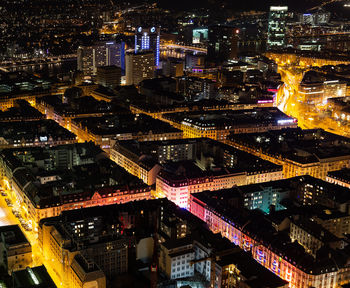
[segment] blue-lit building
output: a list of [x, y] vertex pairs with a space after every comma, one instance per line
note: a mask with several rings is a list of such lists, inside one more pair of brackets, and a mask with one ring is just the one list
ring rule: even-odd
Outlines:
[[160, 28], [158, 27], [150, 27], [146, 28], [142, 27], [138, 27], [137, 29], [136, 27], [135, 40], [135, 51], [136, 55], [139, 51], [150, 50], [154, 51], [154, 56], [155, 66], [157, 67], [159, 66], [160, 46]]
[[285, 199], [289, 198], [291, 192], [287, 182], [282, 180], [277, 180], [277, 181], [255, 184], [248, 185], [239, 187], [240, 192], [244, 203], [244, 207], [251, 210], [256, 209], [260, 209], [265, 213], [269, 213], [272, 205], [276, 211], [282, 210], [286, 208], [279, 203]]

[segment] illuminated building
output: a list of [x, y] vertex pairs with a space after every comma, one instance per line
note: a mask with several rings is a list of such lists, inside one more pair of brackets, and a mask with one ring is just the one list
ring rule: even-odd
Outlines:
[[158, 27], [145, 28], [143, 27], [138, 27], [137, 29], [136, 27], [135, 38], [135, 54], [137, 54], [143, 51], [144, 50], [152, 50], [154, 55], [154, 66], [157, 67], [159, 66], [160, 44], [160, 28]]
[[339, 121], [344, 121], [345, 123], [350, 121], [350, 111], [349, 107], [350, 107], [348, 100], [348, 97], [341, 97], [339, 98], [333, 98], [328, 100], [327, 105], [327, 109], [332, 115], [339, 124], [338, 120]]
[[346, 82], [335, 79], [328, 79], [315, 71], [312, 70], [305, 73], [301, 82], [299, 85], [298, 90], [299, 95], [298, 100], [305, 103], [318, 105], [319, 104], [325, 105], [330, 98], [346, 97], [347, 86]]
[[260, 108], [248, 110], [238, 110], [232, 111], [228, 110], [216, 111], [209, 111], [202, 113], [198, 112], [178, 113], [168, 113], [163, 115], [162, 119], [177, 128], [181, 129], [184, 134], [184, 138], [197, 138], [206, 137], [221, 141], [226, 140], [230, 133], [236, 134], [258, 132], [263, 132], [269, 130], [279, 130], [290, 127], [297, 127], [297, 120], [288, 116], [281, 112], [277, 108], [271, 107], [273, 108]]
[[341, 186], [348, 188], [350, 188], [350, 169], [346, 168], [345, 168], [341, 170], [333, 171], [328, 172], [326, 179], [326, 181], [331, 182], [329, 183], [334, 183]]
[[[62, 211], [76, 209], [84, 207], [100, 206], [117, 203], [123, 203], [131, 201], [151, 198], [151, 188], [143, 183], [110, 160], [103, 151], [92, 143], [82, 143], [78, 144], [39, 148], [27, 148], [16, 150], [2, 150], [0, 158], [0, 172], [2, 177], [7, 180], [11, 191], [11, 198], [16, 200], [22, 212], [34, 229], [40, 219], [59, 215]], [[35, 165], [38, 169], [30, 170], [31, 165]]]
[[48, 80], [42, 79], [33, 75], [22, 72], [10, 72], [8, 73], [4, 73], [4, 75], [0, 81], [0, 110], [6, 110], [10, 108], [15, 106], [17, 100], [25, 100], [34, 106], [36, 102], [36, 97], [43, 96], [55, 91], [55, 89], [52, 82]]
[[[210, 139], [185, 139], [180, 143], [168, 143], [166, 148], [163, 146], [158, 155], [159, 159], [163, 161], [170, 160], [178, 161], [164, 164], [164, 169], [159, 172], [156, 181], [156, 192], [160, 195], [164, 195], [169, 199], [181, 207], [187, 208], [190, 194], [208, 190], [212, 191], [250, 184], [282, 179], [281, 167], [255, 157], [251, 158], [248, 154], [244, 153], [229, 146]], [[174, 158], [169, 151], [175, 151], [184, 144], [187, 144], [186, 150], [182, 146], [183, 154], [178, 154]]]
[[[252, 288], [263, 283], [269, 287], [281, 288], [285, 288], [289, 287], [289, 283], [283, 280], [279, 277], [263, 267], [258, 262], [251, 258], [246, 257], [246, 252], [241, 251], [239, 252], [233, 253], [220, 257], [220, 260], [215, 264], [220, 268], [221, 287], [248, 287]], [[246, 269], [247, 266], [250, 269]]]
[[261, 99], [251, 103], [247, 103], [239, 101], [237, 103], [233, 103], [225, 100], [220, 100], [210, 99], [208, 100], [202, 100], [190, 103], [181, 103], [170, 105], [152, 105], [144, 103], [142, 104], [131, 104], [130, 109], [132, 113], [137, 114], [142, 113], [150, 116], [156, 119], [162, 119], [163, 114], [184, 112], [197, 111], [200, 109], [204, 111], [213, 111], [236, 110], [247, 110], [256, 108], [267, 107], [273, 107], [273, 99]]
[[292, 129], [287, 129], [277, 130], [259, 133], [241, 134], [231, 134], [228, 143], [237, 148], [272, 162], [283, 166], [284, 177], [291, 177], [305, 175], [310, 175], [325, 180], [328, 172], [338, 170], [346, 167], [350, 167], [350, 155], [347, 146], [349, 139], [326, 132], [321, 129], [309, 130], [302, 130], [299, 128]]
[[142, 80], [154, 78], [155, 69], [154, 62], [154, 53], [147, 50], [139, 52], [135, 54], [131, 52], [126, 54], [126, 85], [138, 85]]
[[14, 271], [12, 275], [11, 286], [5, 286], [3, 287], [22, 288], [36, 288], [40, 287], [44, 288], [55, 288], [57, 287], [52, 279], [48, 273], [46, 267], [43, 265], [39, 266], [33, 267], [27, 267], [24, 269], [18, 271]]
[[[58, 283], [62, 283], [62, 288], [75, 287], [90, 287], [92, 282], [102, 288], [109, 287], [113, 281], [119, 275], [134, 271], [136, 258], [146, 261], [151, 261], [153, 252], [153, 241], [152, 237], [157, 230], [160, 222], [160, 212], [168, 208], [164, 203], [164, 199], [145, 201], [133, 201], [126, 204], [101, 206], [62, 212], [58, 217], [42, 219], [38, 228], [38, 244], [42, 248], [44, 264], [48, 264], [48, 271], [57, 276]], [[176, 207], [169, 207], [173, 212]], [[83, 279], [83, 275], [90, 276]]]
[[160, 259], [164, 260], [160, 262], [160, 268], [166, 275], [170, 279], [177, 279], [186, 277], [190, 277], [194, 275], [194, 265], [190, 265], [190, 262], [195, 259], [195, 252], [193, 246], [193, 240], [190, 238], [183, 238], [176, 241], [167, 241], [161, 244], [160, 249]]
[[314, 25], [318, 25], [327, 24], [329, 21], [332, 13], [320, 10], [315, 13], [307, 13], [301, 14], [299, 15], [299, 19], [302, 24]]
[[[279, 167], [264, 161], [260, 161], [256, 158], [250, 158], [248, 154], [243, 153], [231, 147], [209, 139], [193, 138], [195, 139], [186, 139], [138, 142], [129, 140], [125, 141], [118, 141], [111, 151], [111, 159], [130, 173], [140, 178], [146, 183], [150, 185], [155, 183], [160, 186], [156, 188], [158, 193], [168, 196], [173, 195], [173, 200], [177, 201], [181, 198], [181, 203], [187, 201], [183, 196], [189, 191], [193, 192], [205, 190], [206, 187], [214, 190], [225, 187], [229, 188], [235, 185], [244, 185], [250, 183], [258, 183], [283, 178]], [[190, 165], [190, 172], [198, 171], [192, 175], [192, 180], [188, 179], [181, 183], [183, 175], [176, 180], [172, 178], [171, 173], [161, 172], [161, 176], [157, 177], [160, 171], [161, 166], [167, 166], [168, 161], [181, 163], [185, 160], [184, 165]], [[242, 159], [246, 159], [246, 163], [251, 163], [255, 168], [246, 166]], [[212, 172], [200, 172], [200, 170], [211, 169], [210, 166], [214, 167]], [[197, 163], [193, 167], [185, 161], [194, 161]], [[173, 183], [178, 188], [170, 188]], [[260, 171], [259, 169], [266, 169], [266, 173]], [[209, 156], [203, 156], [213, 154], [212, 160]], [[195, 181], [197, 178], [202, 180]]]
[[75, 288], [83, 288], [87, 286], [96, 286], [96, 284], [98, 288], [106, 288], [106, 281], [105, 276], [103, 272], [94, 262], [86, 258], [80, 254], [77, 254], [72, 261], [69, 271], [70, 277], [70, 287]]
[[[138, 144], [135, 144], [139, 142], [127, 140], [125, 141], [118, 141], [112, 149], [111, 148], [110, 158], [120, 166], [133, 175], [137, 176], [138, 178], [143, 180], [143, 182], [149, 185], [153, 185], [156, 181], [156, 177], [162, 167], [149, 155], [146, 155], [144, 151], [137, 149]], [[161, 141], [154, 142], [160, 144], [166, 142]], [[144, 143], [138, 143], [141, 145]]]
[[183, 134], [181, 130], [177, 129], [166, 123], [143, 114], [124, 114], [126, 115], [94, 117], [76, 118], [72, 120], [72, 132], [76, 134], [81, 139], [88, 141], [92, 141], [97, 145], [98, 145], [108, 153], [117, 140], [126, 140], [151, 141], [158, 140], [181, 139]]
[[0, 122], [0, 134], [3, 137], [0, 137], [0, 148], [8, 148], [15, 147], [13, 148], [26, 147], [37, 147], [49, 145], [71, 144], [76, 142], [76, 136], [64, 128], [59, 126], [54, 120], [44, 120], [34, 121], [18, 122]]
[[289, 52], [280, 52], [272, 51], [274, 52], [268, 51], [265, 56], [273, 60], [278, 64], [293, 64], [297, 66], [306, 67], [316, 66], [321, 67], [327, 65], [332, 65], [336, 66], [342, 64], [346, 64], [346, 65], [350, 64], [350, 60], [346, 57], [338, 56], [332, 56], [328, 54], [312, 51], [300, 51], [297, 50]]
[[345, 236], [343, 235], [345, 235], [350, 233], [350, 217], [347, 213], [334, 209], [328, 208], [330, 209], [324, 209], [322, 212], [315, 216], [313, 218], [314, 221], [319, 224], [331, 233], [340, 238]]
[[117, 66], [100, 66], [102, 67], [97, 67], [97, 73], [96, 80], [99, 85], [113, 89], [121, 85], [121, 68]]
[[197, 27], [199, 28], [194, 28], [192, 31], [192, 43], [195, 44], [200, 44], [198, 43], [206, 44], [206, 43], [208, 39], [208, 28], [206, 27]]
[[285, 207], [279, 203], [285, 199], [289, 198], [290, 194], [290, 189], [287, 184], [284, 187], [283, 183], [287, 183], [283, 180], [273, 181], [265, 182], [257, 184], [251, 184], [246, 186], [242, 186], [237, 189], [241, 195], [244, 207], [250, 210], [259, 209], [267, 214], [270, 210], [273, 205], [275, 211], [283, 210]]
[[[229, 284], [244, 287], [255, 287], [256, 281], [270, 287], [287, 288], [289, 284], [260, 265], [247, 253], [220, 235], [212, 233], [202, 226], [203, 222], [185, 210], [179, 209], [175, 212], [166, 200], [161, 206], [161, 220], [159, 232], [160, 240], [160, 248], [159, 263], [160, 271], [164, 273], [168, 279], [180, 286], [204, 283], [208, 283], [213, 287], [218, 287], [225, 288]], [[186, 233], [179, 237], [176, 235], [170, 236], [169, 233], [164, 234], [168, 227], [174, 227], [174, 224], [188, 227]], [[190, 275], [201, 275], [201, 278], [191, 279]]]
[[185, 60], [185, 68], [188, 69], [202, 69], [204, 68], [205, 60], [206, 55], [202, 53], [186, 53]]
[[100, 92], [99, 91], [103, 92], [104, 90], [100, 88], [91, 93], [94, 96], [88, 96], [73, 98], [66, 98], [53, 95], [49, 96], [45, 96], [38, 99], [36, 107], [41, 112], [49, 119], [55, 120], [60, 126], [64, 127], [69, 130], [73, 129], [71, 125], [74, 118], [95, 117], [101, 117], [105, 115], [110, 115], [117, 114], [122, 115], [130, 112], [129, 111], [118, 106], [108, 103], [112, 100], [106, 101], [105, 97], [103, 97], [104, 100], [97, 100], [96, 98], [103, 98], [95, 95]]
[[279, 48], [283, 48], [286, 44], [286, 38], [285, 40], [286, 32], [286, 20], [287, 16], [288, 8], [287, 6], [271, 6], [270, 9], [268, 23], [268, 36], [267, 45], [268, 49]]
[[125, 69], [125, 42], [116, 43], [115, 41], [101, 41], [95, 43], [91, 45], [85, 45], [79, 46], [77, 54], [78, 54], [77, 62], [78, 70], [83, 72], [85, 76], [96, 75], [97, 71], [97, 67], [104, 66], [110, 66], [115, 65], [121, 68], [121, 69]]
[[[62, 283], [63, 287], [69, 287], [73, 281], [73, 287], [85, 287], [90, 283], [96, 285], [98, 282], [98, 287], [106, 287], [106, 278], [110, 278], [127, 272], [129, 268], [128, 259], [129, 250], [135, 247], [135, 236], [124, 233], [123, 223], [116, 217], [112, 216], [110, 212], [104, 216], [100, 214], [101, 210], [97, 209], [83, 210], [67, 211], [57, 218], [44, 219], [40, 222], [39, 233], [39, 244], [42, 248], [44, 259], [50, 263], [49, 268], [54, 268], [58, 277]], [[90, 277], [81, 278], [86, 274]], [[94, 241], [90, 241], [93, 237]]]
[[209, 26], [208, 31], [208, 58], [213, 60], [222, 62], [235, 59], [237, 57], [238, 49], [238, 36], [239, 30], [232, 26], [218, 24], [213, 26]]
[[8, 273], [10, 276], [14, 271], [21, 270], [32, 265], [32, 249], [30, 244], [26, 237], [23, 233], [18, 225], [10, 225], [6, 226], [0, 226], [0, 262], [3, 267]]
[[319, 255], [316, 259], [305, 252], [304, 248], [297, 243], [287, 239], [275, 230], [267, 220], [265, 220], [263, 215], [247, 213], [246, 211], [238, 209], [232, 209], [227, 201], [223, 198], [219, 200], [209, 192], [201, 192], [203, 193], [192, 194], [190, 202], [190, 211], [195, 215], [207, 223], [210, 229], [215, 233], [220, 233], [234, 243], [247, 251], [251, 251], [254, 259], [260, 264], [283, 279], [289, 282], [289, 287], [297, 288], [310, 287], [335, 288], [340, 284], [349, 283], [349, 269], [346, 261], [341, 260], [338, 256], [339, 251], [328, 248], [327, 255]]
[[309, 253], [315, 257], [318, 250], [323, 246], [328, 245], [334, 249], [341, 248], [341, 239], [337, 237], [324, 228], [319, 224], [313, 222], [308, 219], [292, 219], [290, 225], [290, 237], [293, 242], [298, 241], [306, 249], [307, 253]]
[[196, 77], [182, 77], [177, 79], [177, 84], [178, 88], [177, 91], [184, 95], [187, 99], [191, 100], [210, 99], [215, 98], [216, 94], [216, 84], [214, 81], [207, 79], [203, 79]]
[[6, 122], [27, 121], [31, 121], [42, 120], [46, 118], [45, 116], [29, 104], [27, 101], [23, 100], [16, 100], [11, 108], [4, 111], [0, 111], [0, 122]]

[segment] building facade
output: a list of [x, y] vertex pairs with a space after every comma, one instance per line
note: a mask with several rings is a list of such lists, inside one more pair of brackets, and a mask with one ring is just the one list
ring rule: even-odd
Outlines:
[[268, 49], [279, 48], [284, 48], [286, 44], [286, 20], [287, 16], [288, 8], [287, 6], [271, 6], [270, 9], [269, 17], [268, 22], [268, 36], [267, 45]]
[[141, 81], [154, 78], [155, 67], [154, 64], [154, 54], [148, 50], [144, 50], [136, 54], [134, 53], [126, 53], [126, 85], [138, 85]]
[[154, 66], [157, 67], [159, 66], [160, 54], [160, 28], [158, 27], [152, 27], [148, 28], [142, 27], [138, 27], [136, 28], [135, 39], [135, 54], [136, 54], [143, 50], [152, 50], [154, 55]]

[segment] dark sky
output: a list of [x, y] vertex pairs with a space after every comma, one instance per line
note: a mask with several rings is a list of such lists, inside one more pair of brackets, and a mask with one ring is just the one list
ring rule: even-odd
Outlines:
[[[235, 10], [262, 10], [267, 11], [269, 6], [274, 5], [287, 5], [291, 11], [303, 12], [310, 8], [314, 7], [326, 1], [323, 0], [158, 0], [159, 5], [165, 7], [174, 8], [180, 10], [188, 10], [185, 8], [208, 8], [206, 7], [214, 8], [223, 3], [227, 6]], [[327, 9], [339, 12], [345, 12], [350, 13], [350, 8], [343, 8], [343, 4], [350, 1], [350, 0], [344, 0], [344, 3], [339, 3], [335, 5], [329, 6], [328, 4]]]

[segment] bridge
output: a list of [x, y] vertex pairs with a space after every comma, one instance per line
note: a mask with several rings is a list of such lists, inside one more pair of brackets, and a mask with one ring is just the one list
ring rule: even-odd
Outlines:
[[177, 44], [161, 44], [160, 47], [161, 50], [165, 50], [169, 49], [170, 50], [177, 49], [185, 51], [189, 51], [199, 53], [207, 53], [207, 49], [206, 48], [202, 48], [193, 46], [188, 46]]
[[63, 61], [70, 59], [76, 59], [78, 55], [74, 54], [67, 54], [65, 55], [56, 56], [44, 57], [37, 57], [22, 59], [17, 59], [0, 61], [0, 71], [7, 72], [15, 71], [20, 70], [27, 67], [34, 67], [38, 65], [53, 65], [61, 63]]

